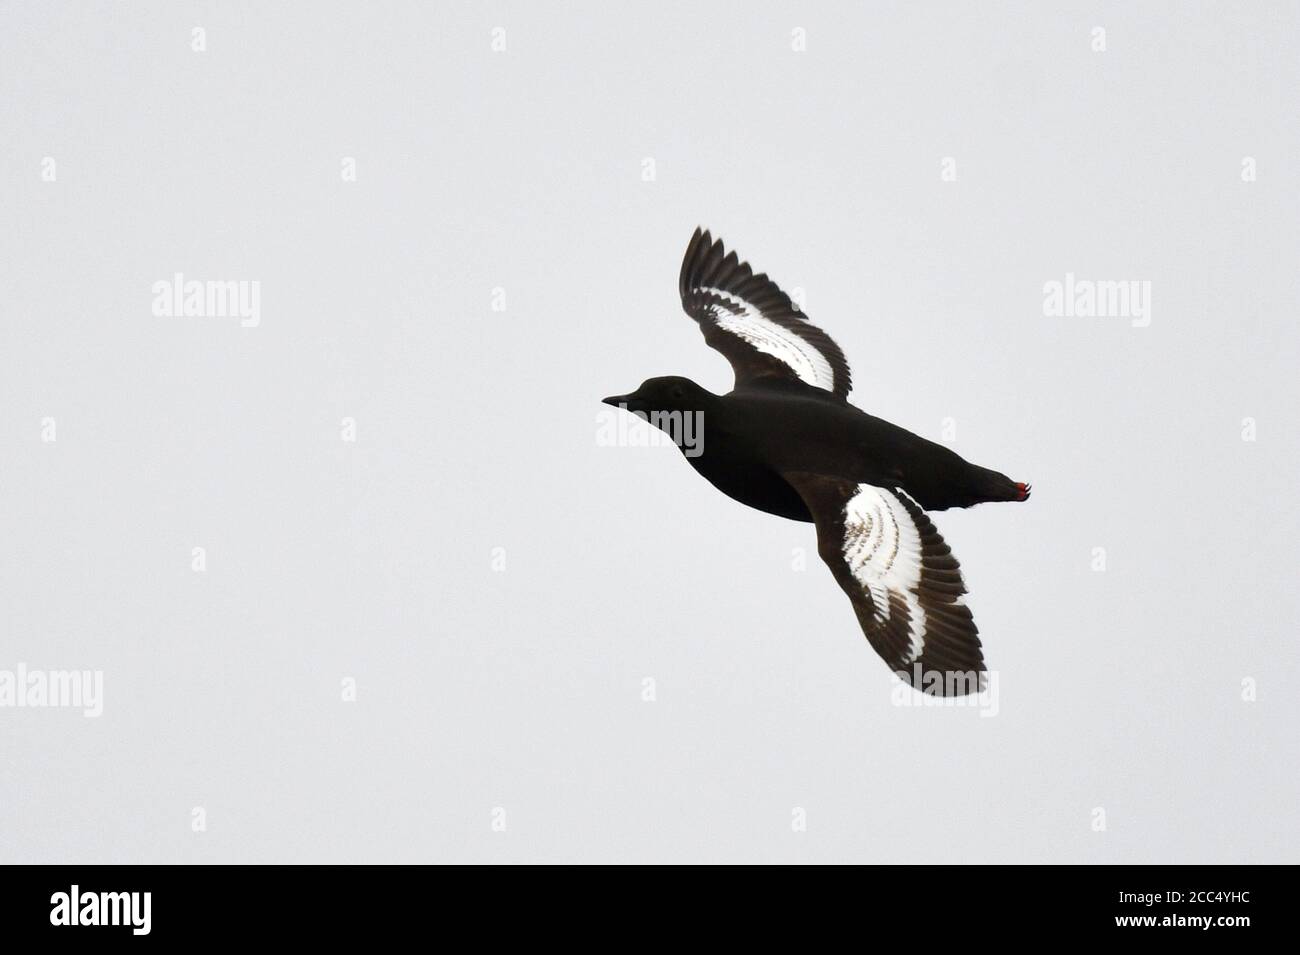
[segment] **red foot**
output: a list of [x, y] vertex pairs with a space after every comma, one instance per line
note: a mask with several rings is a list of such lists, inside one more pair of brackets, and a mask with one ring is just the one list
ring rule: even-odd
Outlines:
[[1031, 489], [1031, 485], [1024, 483], [1017, 482], [1015, 485], [1017, 492], [1016, 501], [1025, 501], [1030, 497]]

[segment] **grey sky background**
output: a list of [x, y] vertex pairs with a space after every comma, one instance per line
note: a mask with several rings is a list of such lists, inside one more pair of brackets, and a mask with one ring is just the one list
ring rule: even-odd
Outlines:
[[[0, 668], [102, 669], [105, 712], [0, 708], [0, 862], [468, 861], [1295, 862], [1298, 839], [1296, 408], [1300, 15], [1293, 4], [643, 4], [15, 4], [0, 9]], [[678, 307], [676, 271], [697, 223], [791, 290], [850, 357], [858, 406], [938, 441], [950, 417], [958, 453], [1035, 485], [1033, 501], [935, 515], [963, 566], [990, 667], [998, 672], [998, 712], [899, 706], [844, 597], [816, 556], [812, 529], [742, 508], [704, 483], [673, 449], [599, 446], [599, 399], [659, 374], [682, 374], [724, 392], [731, 372]], [[155, 317], [151, 285], [178, 272], [195, 279], [259, 281], [261, 320]], [[1043, 284], [1076, 277], [1151, 282], [1152, 319], [1044, 317]]]

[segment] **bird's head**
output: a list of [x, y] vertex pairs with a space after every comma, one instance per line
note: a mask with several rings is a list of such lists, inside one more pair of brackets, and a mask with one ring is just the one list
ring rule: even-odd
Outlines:
[[705, 412], [718, 397], [687, 378], [676, 376], [649, 378], [636, 390], [628, 394], [611, 396], [603, 399], [603, 403], [646, 416], [659, 412]]

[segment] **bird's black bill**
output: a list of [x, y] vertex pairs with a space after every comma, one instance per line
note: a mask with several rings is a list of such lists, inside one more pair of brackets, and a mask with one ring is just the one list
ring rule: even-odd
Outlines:
[[617, 407], [630, 404], [631, 395], [617, 395], [608, 397], [602, 399], [602, 402], [613, 407]]

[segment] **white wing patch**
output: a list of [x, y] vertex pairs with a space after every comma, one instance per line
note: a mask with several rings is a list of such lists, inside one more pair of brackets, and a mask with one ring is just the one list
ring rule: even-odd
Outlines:
[[909, 613], [908, 633], [911, 648], [904, 664], [910, 664], [920, 657], [925, 644], [926, 616], [918, 598], [922, 567], [922, 544], [919, 533], [910, 516], [899, 500], [889, 491], [862, 483], [845, 505], [843, 552], [846, 563], [853, 576], [870, 593], [876, 619], [884, 626], [892, 615], [891, 594], [903, 599]]
[[720, 328], [742, 339], [759, 351], [771, 356], [791, 368], [800, 379], [810, 385], [834, 392], [834, 374], [831, 364], [817, 348], [789, 329], [765, 317], [754, 307], [733, 293], [714, 287], [707, 287], [700, 290], [726, 302], [730, 312], [715, 311], [715, 324]]

